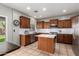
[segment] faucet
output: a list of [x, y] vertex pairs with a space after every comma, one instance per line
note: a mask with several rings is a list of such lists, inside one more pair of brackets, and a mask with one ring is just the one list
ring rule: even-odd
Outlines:
[[24, 34], [28, 33], [27, 29], [26, 31], [25, 29]]

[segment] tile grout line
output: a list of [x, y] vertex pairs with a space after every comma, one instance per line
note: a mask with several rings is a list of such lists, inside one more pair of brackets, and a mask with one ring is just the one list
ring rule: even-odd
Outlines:
[[69, 56], [68, 51], [68, 49], [66, 48], [68, 48], [66, 44], [65, 46], [67, 54], [67, 56]]
[[58, 57], [60, 53], [60, 43], [59, 45], [59, 48]]
[[[45, 54], [46, 53], [40, 52], [41, 51], [36, 48], [37, 44], [35, 43], [31, 45], [28, 46], [28, 47], [23, 47], [20, 49], [16, 51], [14, 51], [14, 53], [12, 53], [13, 56], [15, 54], [19, 56], [19, 55], [24, 55], [24, 56], [51, 56], [51, 55], [49, 55], [47, 53]], [[68, 53], [69, 50], [68, 50], [69, 45], [66, 44], [62, 44], [62, 43], [57, 43], [55, 48], [57, 48], [55, 49], [56, 50], [56, 55], [54, 54], [52, 56], [54, 55], [55, 56], [57, 55], [58, 56], [64, 55], [62, 54], [63, 51], [61, 50], [63, 45], [64, 46], [66, 50], [65, 51], [66, 51], [66, 56], [69, 56], [69, 53]], [[27, 51], [29, 51], [29, 48], [31, 52], [29, 52], [27, 53]], [[33, 53], [36, 50], [36, 53]], [[19, 54], [17, 52], [21, 52]], [[11, 56], [11, 54], [8, 55]], [[23, 54], [20, 54], [23, 53]], [[28, 48], [28, 47], [30, 47]], [[33, 52], [31, 53], [31, 52]], [[24, 49], [25, 48], [25, 49]], [[37, 49], [37, 50], [36, 50]], [[56, 49], [57, 49], [57, 50]], [[32, 53], [33, 53], [33, 54]]]

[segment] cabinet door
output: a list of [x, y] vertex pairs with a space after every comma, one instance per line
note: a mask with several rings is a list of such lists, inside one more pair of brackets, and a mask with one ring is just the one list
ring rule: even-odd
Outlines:
[[71, 28], [72, 27], [72, 23], [70, 19], [68, 20], [59, 20], [58, 23], [58, 27], [61, 28]]
[[26, 45], [30, 44], [31, 42], [31, 35], [25, 35], [25, 39], [27, 39], [25, 41]]
[[52, 19], [51, 21], [50, 19], [50, 24], [57, 24], [58, 23], [58, 19]]
[[24, 46], [25, 44], [25, 36], [21, 35], [20, 36], [20, 45]]
[[38, 49], [45, 51], [49, 50], [46, 48], [48, 47], [47, 44], [47, 38], [42, 37], [38, 37]]
[[44, 22], [42, 21], [38, 21], [37, 24], [37, 28], [41, 28], [40, 29], [44, 28]]
[[73, 38], [72, 34], [58, 34], [58, 38], [57, 41], [58, 43], [62, 43], [71, 44], [73, 39]]
[[30, 28], [30, 19], [26, 17], [22, 16], [20, 16], [20, 28]]
[[64, 20], [64, 24], [63, 22], [64, 26], [64, 28], [71, 28], [72, 27], [71, 22], [71, 20]]
[[64, 26], [63, 22], [65, 22], [63, 20], [59, 20], [58, 22], [58, 26], [59, 28], [63, 28]]
[[48, 29], [49, 27], [49, 22], [44, 22], [44, 29]]
[[59, 43], [63, 43], [63, 38], [64, 40], [63, 35], [64, 34], [58, 34], [57, 37], [57, 42]]
[[71, 44], [72, 42], [73, 37], [72, 34], [65, 34], [64, 33], [63, 38], [64, 36], [63, 43]]
[[20, 35], [20, 44], [23, 46], [30, 44], [30, 35]]
[[47, 51], [51, 53], [54, 53], [55, 49], [55, 39], [52, 40], [51, 38], [48, 38], [47, 43]]
[[47, 52], [54, 53], [55, 47], [55, 39], [42, 37], [38, 37], [38, 49], [42, 50]]

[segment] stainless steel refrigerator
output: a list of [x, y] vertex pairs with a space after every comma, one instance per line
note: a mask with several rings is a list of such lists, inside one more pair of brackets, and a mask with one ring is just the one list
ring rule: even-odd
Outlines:
[[74, 31], [73, 34], [73, 41], [72, 48], [76, 56], [79, 56], [79, 16], [77, 16], [73, 18], [72, 21], [72, 27]]

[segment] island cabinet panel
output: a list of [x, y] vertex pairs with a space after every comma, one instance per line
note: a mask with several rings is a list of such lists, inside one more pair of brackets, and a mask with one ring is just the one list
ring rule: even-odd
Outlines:
[[46, 40], [48, 39], [42, 38], [43, 39], [42, 41], [40, 36], [38, 39], [38, 49], [45, 51], [47, 51], [47, 47], [46, 44], [47, 46], [47, 41]]
[[55, 40], [50, 39], [46, 40], [49, 42], [47, 44], [48, 48], [47, 46], [47, 51], [51, 53], [54, 53], [55, 49]]
[[38, 49], [39, 49], [46, 52], [50, 53], [54, 53], [55, 47], [55, 40], [52, 38], [39, 37], [38, 38]]

